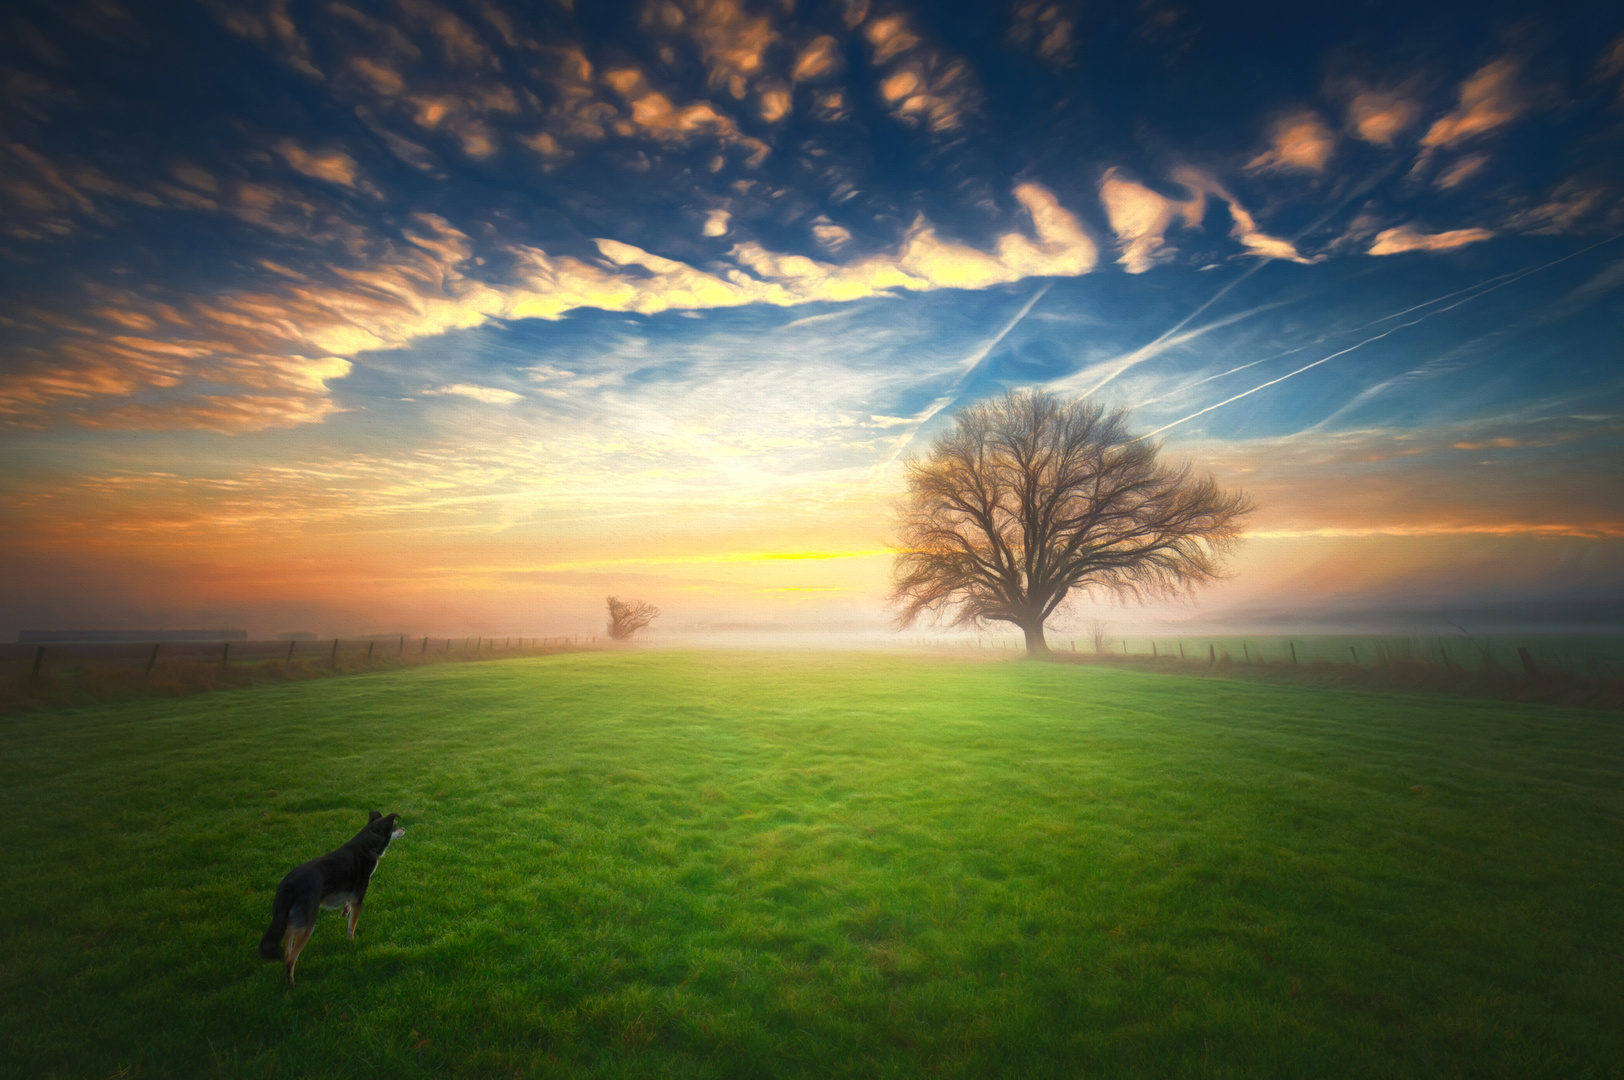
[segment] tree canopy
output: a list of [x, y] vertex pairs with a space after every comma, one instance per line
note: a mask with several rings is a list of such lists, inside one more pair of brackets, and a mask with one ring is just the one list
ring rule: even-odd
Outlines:
[[902, 627], [929, 615], [960, 627], [1007, 621], [1023, 629], [1029, 655], [1048, 655], [1043, 624], [1077, 592], [1140, 600], [1184, 592], [1222, 577], [1221, 555], [1238, 542], [1242, 519], [1253, 507], [1243, 492], [1222, 492], [1210, 476], [1197, 474], [1190, 465], [1168, 466], [1158, 462], [1159, 446], [1128, 431], [1125, 410], [1110, 411], [1087, 401], [1066, 401], [1046, 392], [1021, 391], [965, 408], [922, 458], [907, 463], [907, 494], [900, 509], [891, 599]]
[[606, 600], [608, 614], [607, 633], [613, 640], [628, 640], [638, 631], [648, 626], [661, 613], [657, 607], [640, 600], [623, 601], [614, 596], [608, 596]]

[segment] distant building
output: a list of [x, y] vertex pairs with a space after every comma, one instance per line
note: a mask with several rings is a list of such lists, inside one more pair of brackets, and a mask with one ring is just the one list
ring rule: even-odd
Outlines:
[[69, 643], [195, 642], [247, 641], [248, 636], [246, 630], [232, 629], [180, 629], [176, 630], [24, 630], [18, 632], [17, 643], [34, 644]]
[[317, 640], [317, 636], [314, 632], [306, 631], [294, 631], [275, 634], [275, 640], [282, 641], [312, 641]]

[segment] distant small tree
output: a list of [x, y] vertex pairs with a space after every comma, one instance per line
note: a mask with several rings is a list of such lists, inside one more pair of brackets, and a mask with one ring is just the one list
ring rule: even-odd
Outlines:
[[1157, 463], [1159, 446], [1128, 431], [1125, 409], [1107, 413], [1099, 405], [1040, 392], [1016, 392], [964, 409], [923, 459], [907, 463], [908, 492], [901, 508], [891, 601], [900, 608], [896, 623], [908, 627], [927, 612], [954, 625], [980, 626], [990, 621], [1009, 622], [1023, 629], [1029, 656], [1048, 656], [1043, 625], [1075, 590], [1138, 599], [1183, 592], [1223, 576], [1219, 555], [1238, 540], [1242, 519], [1252, 506], [1242, 493], [1221, 491], [1211, 477]]
[[661, 613], [657, 607], [639, 600], [623, 601], [613, 595], [607, 598], [608, 621], [607, 626], [608, 635], [615, 640], [628, 640], [638, 631], [647, 627]]
[[1102, 655], [1106, 650], [1106, 643], [1110, 627], [1104, 619], [1094, 618], [1088, 622], [1088, 629], [1094, 652]]

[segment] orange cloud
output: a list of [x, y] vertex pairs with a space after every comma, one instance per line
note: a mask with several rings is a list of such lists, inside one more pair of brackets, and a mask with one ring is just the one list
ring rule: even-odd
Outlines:
[[1226, 202], [1233, 223], [1230, 235], [1253, 253], [1265, 257], [1301, 262], [1315, 261], [1302, 256], [1289, 241], [1263, 233], [1251, 215], [1229, 191], [1211, 175], [1187, 166], [1173, 170], [1172, 179], [1192, 193], [1188, 200], [1172, 200], [1138, 183], [1124, 179], [1116, 168], [1106, 171], [1099, 193], [1112, 228], [1117, 234], [1122, 253], [1118, 261], [1131, 273], [1141, 273], [1173, 257], [1175, 250], [1166, 244], [1165, 233], [1178, 220], [1188, 227], [1198, 227], [1205, 215], [1207, 195], [1212, 195]]
[[1620, 508], [1614, 491], [1598, 489], [1595, 478], [1613, 454], [1620, 427], [1615, 417], [1538, 416], [1522, 420], [1499, 418], [1421, 430], [1376, 429], [1316, 432], [1241, 442], [1198, 440], [1180, 446], [1179, 451], [1193, 453], [1222, 480], [1243, 486], [1258, 502], [1255, 536], [1450, 536], [1454, 535], [1620, 537]]
[[1490, 159], [1487, 154], [1470, 154], [1461, 158], [1442, 171], [1434, 181], [1435, 186], [1444, 190], [1454, 188], [1479, 172], [1487, 165]]
[[1530, 108], [1528, 97], [1518, 83], [1519, 64], [1509, 58], [1502, 58], [1486, 65], [1462, 83], [1459, 89], [1457, 108], [1435, 122], [1421, 140], [1422, 146], [1429, 149], [1446, 146], [1481, 135], [1510, 123]]
[[1013, 44], [1031, 47], [1037, 56], [1054, 67], [1063, 68], [1071, 63], [1075, 49], [1075, 20], [1061, 3], [1042, 0], [1022, 0], [1013, 8], [1011, 25], [1005, 38]]
[[790, 76], [797, 82], [818, 79], [837, 70], [841, 65], [838, 42], [831, 36], [823, 35], [812, 40], [799, 52]]
[[1189, 200], [1175, 200], [1161, 195], [1145, 186], [1123, 178], [1119, 169], [1113, 168], [1107, 171], [1100, 187], [1100, 197], [1110, 224], [1117, 236], [1122, 253], [1118, 260], [1130, 273], [1142, 273], [1176, 254], [1165, 244], [1165, 233], [1178, 219], [1187, 227], [1198, 226], [1205, 208], [1205, 200], [1199, 191]]
[[[766, 73], [766, 51], [781, 38], [766, 16], [749, 14], [738, 0], [688, 0], [685, 28], [697, 45], [708, 70], [708, 82], [713, 88], [724, 89], [737, 101], [744, 98], [752, 81]], [[674, 7], [670, 0], [666, 0], [665, 7]]]
[[932, 132], [943, 133], [958, 129], [967, 115], [979, 107], [980, 92], [968, 63], [926, 43], [911, 27], [907, 15], [899, 13], [873, 19], [863, 29], [871, 48], [874, 66], [892, 65], [879, 84], [881, 99], [895, 119], [912, 126], [923, 126]]
[[1433, 234], [1418, 233], [1407, 224], [1381, 231], [1367, 253], [1373, 255], [1386, 255], [1416, 251], [1439, 251], [1452, 249], [1493, 238], [1494, 232], [1480, 228], [1454, 230]]
[[1250, 161], [1246, 167], [1254, 172], [1281, 169], [1314, 172], [1322, 172], [1335, 146], [1336, 138], [1317, 113], [1306, 111], [1282, 118], [1272, 127], [1271, 148]]
[[750, 150], [747, 164], [755, 165], [764, 160], [770, 150], [765, 143], [741, 132], [736, 122], [707, 101], [695, 102], [679, 108], [664, 95], [650, 88], [642, 72], [630, 68], [607, 71], [603, 77], [629, 104], [631, 111], [630, 119], [624, 131], [629, 134], [641, 132], [661, 142], [682, 145], [701, 137], [713, 138]]
[[556, 318], [581, 307], [648, 313], [762, 303], [785, 306], [820, 300], [845, 302], [895, 289], [981, 288], [1034, 276], [1085, 274], [1094, 267], [1096, 246], [1076, 220], [1044, 187], [1023, 183], [1013, 193], [1032, 222], [1031, 232], [1009, 231], [987, 251], [943, 239], [927, 221], [917, 221], [898, 249], [841, 265], [773, 253], [750, 241], [733, 249], [734, 269], [712, 273], [608, 238], [595, 241], [603, 261], [588, 261], [521, 246], [508, 249], [516, 264], [511, 280], [499, 285], [469, 276], [474, 247], [467, 236], [434, 215], [416, 215], [403, 245], [383, 244], [365, 268], [329, 266], [330, 280], [286, 279], [278, 289], [193, 299], [183, 311], [133, 293], [96, 309], [123, 330], [145, 321], [168, 328], [167, 337], [109, 333], [91, 324], [66, 324], [53, 353], [0, 379], [0, 413], [30, 424], [54, 403], [132, 396], [205, 382], [277, 393], [288, 400], [279, 411], [258, 397], [234, 411], [213, 396], [204, 404], [176, 402], [175, 395], [135, 405], [72, 410], [68, 417], [78, 423], [106, 427], [126, 420], [150, 428], [167, 409], [177, 425], [244, 429], [317, 420], [333, 411], [325, 402], [327, 382], [345, 375], [356, 352], [398, 347], [457, 328], [477, 327], [493, 319]]
[[378, 93], [388, 97], [394, 97], [403, 94], [407, 84], [400, 74], [385, 63], [365, 57], [353, 57], [350, 61], [350, 66], [364, 77]]
[[306, 176], [355, 189], [358, 172], [357, 163], [348, 155], [338, 150], [308, 151], [289, 140], [284, 140], [276, 146], [276, 152], [296, 171]]
[[1569, 180], [1559, 183], [1543, 203], [1511, 215], [1505, 222], [1506, 230], [1539, 234], [1559, 234], [1576, 230], [1590, 220], [1600, 217], [1604, 222], [1615, 224], [1624, 216], [1624, 202], [1617, 191], [1596, 184]]
[[1397, 91], [1360, 89], [1354, 92], [1347, 108], [1348, 125], [1361, 140], [1379, 145], [1390, 145], [1396, 137], [1415, 123], [1420, 111], [1418, 104], [1408, 96]]

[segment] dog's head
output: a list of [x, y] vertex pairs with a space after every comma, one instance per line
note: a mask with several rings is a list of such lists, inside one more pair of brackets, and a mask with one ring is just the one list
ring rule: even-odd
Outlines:
[[405, 829], [397, 825], [398, 813], [384, 815], [375, 810], [370, 812], [368, 825], [362, 830], [361, 836], [366, 838], [366, 847], [376, 852], [379, 857], [386, 851], [391, 841], [405, 835]]

